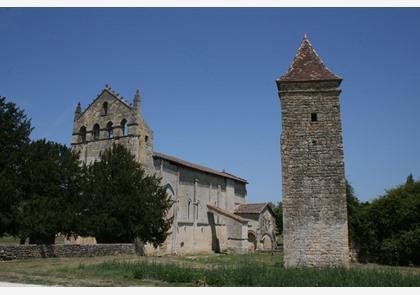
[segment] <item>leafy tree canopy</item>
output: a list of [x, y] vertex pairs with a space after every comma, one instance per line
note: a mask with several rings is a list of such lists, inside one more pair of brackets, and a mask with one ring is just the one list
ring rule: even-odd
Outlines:
[[13, 234], [17, 232], [16, 217], [16, 213], [18, 204], [19, 192], [19, 187], [21, 171], [23, 152], [24, 147], [29, 143], [29, 136], [32, 130], [30, 122], [24, 111], [20, 109], [12, 102], [7, 102], [4, 97], [0, 97], [0, 237], [6, 233]]
[[165, 217], [172, 204], [164, 189], [160, 185], [160, 179], [154, 176], [147, 175], [141, 165], [127, 149], [121, 145], [114, 144], [111, 148], [104, 151], [101, 155], [99, 161], [95, 162], [87, 168], [86, 205], [82, 215], [85, 231], [79, 233], [83, 235], [95, 236], [99, 243], [132, 242], [139, 237], [144, 243], [149, 242], [156, 246], [162, 243], [166, 238], [168, 229], [170, 228], [171, 220], [167, 220]]
[[354, 195], [350, 185], [348, 185], [347, 194], [348, 206], [350, 239], [358, 251], [359, 260], [366, 262], [368, 261], [386, 264], [401, 265], [409, 265], [411, 264], [420, 265], [420, 181], [415, 181], [412, 175], [409, 175], [405, 184], [389, 190], [383, 195], [369, 203], [360, 203]]
[[45, 244], [54, 243], [56, 233], [65, 233], [69, 232], [74, 228], [74, 224], [77, 220], [78, 204], [80, 204], [81, 197], [80, 192], [82, 188], [81, 183], [81, 173], [78, 161], [78, 155], [74, 154], [64, 145], [47, 141], [43, 139], [31, 143], [28, 147], [26, 153], [25, 162], [23, 167], [22, 188], [23, 196], [20, 203], [18, 216], [19, 222], [19, 235], [22, 239], [29, 237], [31, 243], [39, 243]]
[[278, 202], [277, 205], [276, 205], [271, 202], [269, 202], [269, 206], [270, 206], [274, 214], [276, 225], [277, 234], [282, 234], [283, 230], [283, 219], [282, 206], [282, 202]]

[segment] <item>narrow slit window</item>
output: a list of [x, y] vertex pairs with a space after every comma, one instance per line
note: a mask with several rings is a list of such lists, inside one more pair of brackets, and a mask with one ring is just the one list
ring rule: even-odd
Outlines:
[[86, 127], [84, 126], [83, 125], [80, 129], [79, 133], [80, 135], [80, 141], [83, 143], [87, 142], [86, 141]]
[[108, 102], [104, 102], [102, 108], [102, 115], [104, 116], [108, 115]]
[[112, 122], [108, 122], [107, 127], [107, 134], [109, 139], [112, 138], [113, 138], [113, 124]]
[[318, 121], [317, 114], [318, 113], [311, 113], [311, 121], [314, 122]]
[[124, 118], [121, 122], [122, 135], [125, 136], [128, 134], [127, 125], [127, 120], [125, 119]]
[[100, 128], [98, 124], [95, 124], [93, 128], [93, 138], [94, 140], [98, 140], [100, 135]]

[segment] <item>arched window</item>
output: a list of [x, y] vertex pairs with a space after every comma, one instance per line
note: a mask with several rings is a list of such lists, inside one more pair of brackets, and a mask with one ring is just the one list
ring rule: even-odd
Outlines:
[[86, 127], [84, 126], [82, 126], [79, 131], [80, 141], [80, 142], [85, 143], [86, 141]]
[[128, 134], [127, 125], [127, 120], [125, 119], [124, 118], [121, 122], [122, 135], [124, 136]]
[[108, 138], [113, 138], [113, 124], [112, 122], [108, 122], [107, 126], [106, 126]]
[[164, 186], [167, 195], [170, 200], [171, 200], [172, 204], [171, 208], [167, 211], [166, 218], [169, 220], [173, 219], [176, 213], [177, 208], [176, 207], [176, 203], [174, 190], [170, 184], [168, 184]]
[[93, 128], [93, 138], [94, 140], [98, 140], [99, 138], [100, 132], [100, 128], [98, 124], [95, 124]]
[[108, 102], [104, 102], [102, 106], [102, 115], [104, 116], [108, 114]]

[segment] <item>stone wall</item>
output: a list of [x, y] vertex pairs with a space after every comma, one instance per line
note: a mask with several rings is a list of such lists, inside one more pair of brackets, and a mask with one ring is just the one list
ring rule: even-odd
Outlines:
[[[113, 143], [118, 143], [123, 145], [135, 156], [136, 160], [144, 164], [147, 172], [152, 168], [153, 142], [153, 132], [147, 125], [136, 109], [128, 104], [123, 98], [107, 87], [96, 98], [84, 111], [76, 112], [73, 126], [72, 141], [72, 146], [73, 150], [80, 153], [80, 160], [85, 163], [89, 164], [99, 159], [100, 153], [106, 149], [111, 147]], [[94, 138], [94, 126], [99, 125], [99, 134], [98, 138]], [[87, 131], [84, 140], [82, 134], [82, 127]], [[104, 104], [107, 105], [105, 113], [104, 109]], [[110, 123], [112, 127], [108, 129]], [[109, 130], [112, 130], [111, 136]]]
[[[281, 145], [282, 159], [284, 242], [285, 266], [317, 266], [348, 265], [349, 251], [348, 247], [347, 216], [343, 151], [339, 96], [340, 91], [339, 86], [340, 81], [321, 82], [291, 83], [280, 84], [279, 91], [281, 100], [282, 118], [282, 130]], [[316, 121], [312, 118], [316, 114]]]
[[136, 254], [135, 244], [97, 244], [95, 245], [26, 245], [4, 246], [0, 246], [0, 260], [7, 260], [25, 257], [37, 257], [41, 258], [52, 257], [88, 257], [97, 256], [120, 255], [132, 255]]

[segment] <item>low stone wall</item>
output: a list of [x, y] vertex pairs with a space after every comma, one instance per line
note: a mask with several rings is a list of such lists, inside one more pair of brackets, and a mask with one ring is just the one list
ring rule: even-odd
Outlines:
[[81, 257], [103, 256], [114, 255], [131, 255], [136, 254], [135, 244], [107, 244], [85, 245], [75, 245], [70, 244], [66, 245], [27, 245], [5, 246], [0, 246], [0, 260], [9, 260], [24, 257]]

